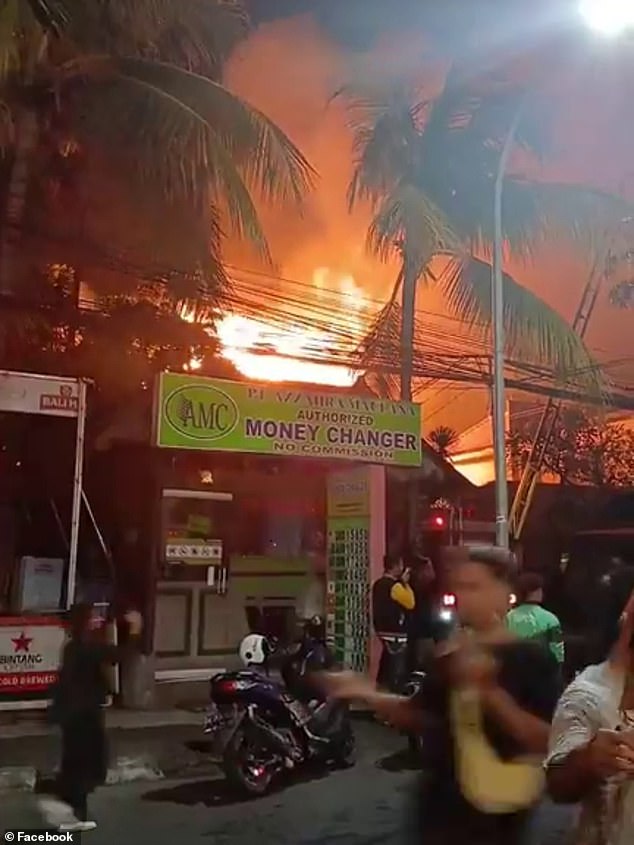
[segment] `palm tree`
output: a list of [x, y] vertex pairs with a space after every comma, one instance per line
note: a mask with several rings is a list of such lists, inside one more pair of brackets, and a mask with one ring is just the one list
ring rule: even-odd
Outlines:
[[[369, 200], [374, 214], [368, 233], [368, 248], [382, 259], [398, 254], [401, 267], [391, 298], [378, 317], [360, 352], [367, 363], [382, 349], [390, 349], [398, 333], [401, 356], [401, 398], [411, 400], [415, 301], [418, 282], [439, 285], [453, 314], [465, 320], [472, 329], [489, 325], [491, 315], [490, 256], [493, 238], [493, 189], [496, 170], [505, 138], [524, 92], [513, 85], [492, 80], [466, 80], [455, 67], [448, 74], [442, 91], [434, 100], [422, 101], [403, 86], [382, 90], [352, 86], [339, 91], [347, 100], [356, 158], [355, 169], [349, 188], [349, 206]], [[515, 170], [505, 181], [503, 232], [509, 256], [530, 259], [536, 246], [548, 238], [572, 238], [575, 242], [596, 241], [589, 235], [608, 228], [624, 216], [625, 204], [610, 196], [580, 186], [536, 181]], [[564, 376], [580, 372], [597, 387], [597, 369], [579, 337], [559, 314], [505, 273], [505, 319], [509, 351], [545, 363]], [[517, 131], [517, 144], [526, 156], [534, 158], [547, 150], [545, 142], [526, 115]], [[442, 268], [436, 271], [430, 261], [442, 255]]]
[[96, 150], [116, 164], [120, 176], [138, 191], [153, 190], [168, 215], [182, 203], [203, 217], [209, 237], [203, 269], [218, 283], [226, 282], [219, 255], [223, 223], [255, 245], [266, 259], [271, 259], [255, 205], [255, 193], [268, 200], [300, 203], [315, 175], [304, 157], [277, 125], [222, 84], [222, 65], [230, 50], [247, 33], [248, 23], [241, 5], [231, 0], [6, 0], [0, 12], [0, 134], [6, 166], [6, 208], [0, 235], [0, 292], [16, 291], [22, 269], [19, 245], [25, 228], [28, 197], [41, 175], [43, 149], [63, 147], [65, 156]]
[[447, 458], [451, 449], [459, 441], [459, 435], [457, 431], [447, 426], [439, 426], [429, 433], [429, 442], [442, 458]]

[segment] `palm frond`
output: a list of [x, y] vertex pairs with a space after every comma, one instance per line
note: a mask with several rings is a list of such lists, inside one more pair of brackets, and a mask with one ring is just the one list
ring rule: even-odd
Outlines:
[[398, 401], [400, 397], [400, 379], [391, 372], [378, 369], [367, 371], [364, 376], [364, 381], [368, 388], [376, 395], [382, 398]]
[[79, 3], [71, 16], [69, 34], [79, 53], [102, 53], [119, 57], [136, 57], [168, 62], [217, 80], [221, 79], [223, 63], [237, 44], [247, 36], [250, 22], [243, 6], [234, 0], [138, 0], [132, 3], [127, 0], [109, 0], [105, 15], [102, 3]]
[[[618, 229], [625, 218], [631, 217], [634, 212], [634, 206], [621, 198], [603, 191], [575, 184], [533, 181], [511, 176], [505, 183], [503, 203], [504, 237], [511, 251], [516, 254], [529, 254], [540, 245], [554, 239], [567, 239], [573, 242], [576, 248], [584, 250], [595, 245], [597, 236]], [[490, 244], [492, 240], [492, 214], [489, 220], [485, 215], [479, 230], [480, 242]]]
[[21, 0], [6, 0], [0, 6], [0, 82], [6, 84], [9, 79], [25, 77], [26, 65], [32, 65], [33, 57], [32, 42], [41, 43], [47, 34], [34, 14], [35, 4], [25, 3]]
[[383, 260], [387, 260], [397, 250], [406, 250], [408, 258], [413, 263], [418, 277], [435, 253], [459, 248], [459, 240], [444, 215], [425, 194], [411, 184], [403, 183], [395, 188], [379, 205], [373, 217], [368, 230], [367, 241], [368, 249]]
[[27, 0], [31, 13], [42, 29], [46, 32], [51, 32], [57, 35], [66, 27], [70, 19], [70, 0]]
[[383, 92], [356, 86], [340, 89], [335, 96], [346, 97], [347, 123], [353, 139], [354, 172], [348, 191], [348, 201], [351, 209], [360, 201], [367, 200], [375, 204], [400, 181], [411, 180], [416, 172], [418, 135], [418, 105], [413, 105], [403, 89], [390, 88]]
[[[266, 242], [251, 192], [255, 191], [264, 199], [301, 204], [314, 179], [314, 172], [299, 150], [282, 131], [264, 115], [217, 82], [169, 64], [141, 59], [94, 57], [89, 61], [76, 62], [63, 68], [67, 79], [81, 75], [99, 85], [99, 94], [82, 127], [94, 136], [108, 139], [111, 144], [131, 146], [149, 182], [155, 181], [164, 186], [169, 195], [194, 197], [202, 207], [210, 190], [215, 203], [226, 210], [234, 232], [250, 240], [268, 258]], [[113, 113], [118, 115], [116, 124], [107, 116]]]
[[118, 56], [150, 54], [154, 53], [156, 42], [164, 28], [170, 26], [175, 19], [177, 6], [188, 11], [190, 0], [182, 0], [182, 4], [176, 4], [171, 0], [136, 0], [132, 2], [125, 0], [113, 0], [81, 2], [74, 1], [66, 33], [77, 54], [92, 54], [101, 53]]
[[439, 144], [446, 143], [450, 134], [473, 152], [485, 148], [499, 151], [519, 109], [522, 108], [522, 120], [518, 123], [515, 137], [517, 146], [540, 159], [548, 152], [551, 146], [548, 130], [549, 123], [540, 112], [545, 108], [535, 97], [526, 98], [525, 87], [502, 77], [490, 74], [475, 78], [472, 73], [465, 74], [461, 66], [454, 64], [448, 72], [443, 89], [430, 107], [421, 138], [423, 145], [434, 148]]
[[224, 64], [233, 50], [248, 35], [250, 24], [244, 6], [234, 0], [188, 0], [184, 3], [176, 4], [171, 0], [172, 13], [174, 17], [169, 26], [163, 28], [155, 46], [156, 56], [194, 72], [208, 76], [218, 81], [222, 79]]
[[402, 314], [398, 299], [402, 283], [402, 272], [397, 279], [388, 302], [382, 308], [374, 318], [365, 336], [354, 354], [354, 366], [364, 371], [366, 377], [370, 380], [381, 396], [396, 398], [400, 392], [400, 379], [394, 371], [393, 365], [388, 367], [386, 357], [398, 359], [401, 346]]
[[[509, 274], [504, 273], [504, 316], [507, 355], [530, 360], [553, 369], [559, 379], [590, 390], [600, 394], [605, 388], [604, 378], [599, 366], [581, 339], [562, 316], [529, 290], [522, 286]], [[446, 266], [437, 279], [452, 313], [484, 334], [488, 334], [492, 315], [491, 290], [491, 267], [487, 262], [471, 257], [453, 257], [448, 259]]]
[[316, 174], [298, 148], [278, 126], [257, 109], [219, 83], [169, 64], [138, 59], [121, 59], [116, 64], [122, 77], [148, 86], [156, 93], [161, 93], [172, 103], [177, 102], [201, 123], [205, 123], [209, 131], [237, 161], [249, 184], [257, 188], [266, 200], [301, 202], [312, 185]]
[[402, 319], [401, 309], [398, 300], [402, 284], [403, 275], [401, 271], [394, 285], [389, 299], [376, 315], [370, 325], [366, 334], [355, 353], [355, 364], [361, 368], [365, 368], [371, 365], [377, 352], [390, 348], [399, 347]]
[[[503, 145], [520, 107], [523, 118], [517, 126], [516, 146], [538, 159], [549, 149], [549, 140], [542, 127], [550, 121], [534, 120], [539, 103], [509, 78], [475, 77], [456, 65], [449, 71], [441, 94], [431, 103], [413, 99], [410, 93], [365, 91], [357, 96], [345, 90], [355, 146], [356, 167], [349, 194], [350, 200], [369, 199], [375, 211], [368, 234], [368, 249], [385, 259], [397, 247], [404, 256], [416, 260], [419, 279], [433, 253], [445, 252], [451, 255], [439, 281], [453, 312], [486, 333], [491, 317], [491, 271], [486, 263], [465, 257], [464, 253], [490, 255], [493, 238], [494, 183]], [[515, 176], [505, 180], [503, 234], [507, 250], [515, 256], [530, 260], [544, 240], [565, 237], [595, 251], [598, 240], [633, 212], [622, 200], [582, 186], [535, 182]], [[595, 391], [602, 388], [602, 377], [586, 347], [561, 316], [507, 274], [503, 277], [506, 290], [505, 316], [508, 353], [534, 359], [554, 369], [560, 378], [570, 379]], [[388, 321], [391, 310], [378, 316]]]

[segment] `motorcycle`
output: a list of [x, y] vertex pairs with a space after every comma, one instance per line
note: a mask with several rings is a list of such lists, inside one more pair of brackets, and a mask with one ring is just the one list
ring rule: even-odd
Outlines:
[[[306, 633], [300, 642], [286, 650], [276, 648], [263, 636], [254, 634], [247, 636], [240, 645], [240, 656], [245, 666], [245, 670], [221, 672], [210, 679], [210, 701], [205, 718], [204, 731], [212, 740], [212, 747], [221, 760], [226, 779], [239, 789], [253, 796], [263, 795], [277, 776], [313, 761], [345, 767], [354, 763], [355, 741], [347, 706], [339, 702], [323, 700], [307, 682], [308, 673], [331, 668], [332, 656], [322, 641]], [[281, 681], [270, 675], [269, 669], [275, 658], [281, 661]]]

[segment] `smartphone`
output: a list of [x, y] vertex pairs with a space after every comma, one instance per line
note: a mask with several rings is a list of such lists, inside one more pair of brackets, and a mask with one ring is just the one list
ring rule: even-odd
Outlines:
[[629, 746], [634, 749], [634, 728], [630, 727], [619, 729], [619, 735], [623, 742]]

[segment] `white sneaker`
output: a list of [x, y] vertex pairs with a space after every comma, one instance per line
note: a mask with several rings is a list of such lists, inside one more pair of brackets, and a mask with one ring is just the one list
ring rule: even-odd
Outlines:
[[81, 830], [84, 832], [89, 831], [95, 830], [97, 827], [97, 823], [93, 820], [88, 820], [81, 822], [82, 826]]
[[59, 832], [86, 832], [94, 830], [98, 827], [96, 821], [82, 821], [75, 819], [74, 821], [61, 824], [58, 828]]
[[60, 800], [53, 797], [47, 796], [38, 800], [38, 806], [41, 813], [47, 823], [52, 827], [58, 829], [63, 825], [68, 825], [78, 822], [70, 805]]

